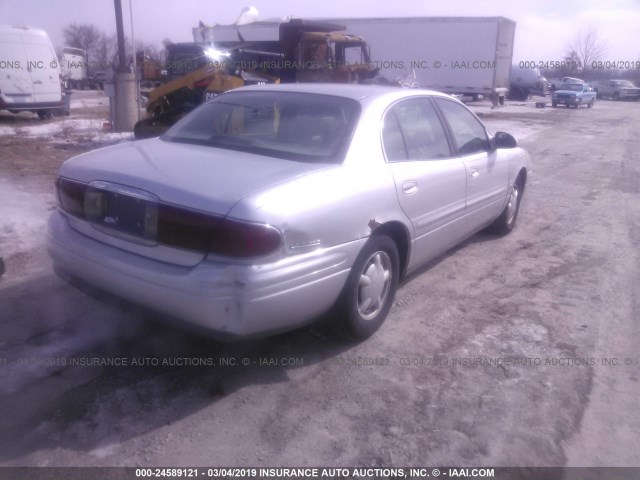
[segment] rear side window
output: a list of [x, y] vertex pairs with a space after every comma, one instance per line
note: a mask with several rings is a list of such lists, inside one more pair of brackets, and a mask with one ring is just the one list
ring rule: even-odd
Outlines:
[[468, 155], [489, 150], [489, 141], [484, 127], [476, 117], [464, 106], [456, 102], [441, 98], [435, 100], [448, 123], [457, 149], [460, 155]]
[[417, 98], [403, 101], [395, 105], [385, 116], [383, 131], [383, 143], [387, 160], [393, 162], [411, 160], [442, 159], [450, 157], [450, 149], [443, 126], [432, 104], [428, 98]]
[[389, 112], [385, 117], [383, 129], [383, 144], [386, 157], [388, 162], [395, 162], [402, 161], [407, 159], [407, 153], [404, 138], [396, 116], [394, 112]]

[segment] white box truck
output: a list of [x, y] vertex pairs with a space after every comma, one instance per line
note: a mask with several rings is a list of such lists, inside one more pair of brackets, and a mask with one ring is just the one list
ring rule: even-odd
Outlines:
[[53, 46], [46, 32], [40, 29], [29, 27], [18, 27], [7, 25], [0, 25], [0, 110], [8, 110], [13, 113], [18, 113], [22, 111], [29, 111], [37, 113], [41, 118], [47, 118], [55, 111], [64, 109], [63, 101], [60, 70], [59, 63]]
[[[390, 82], [410, 84], [414, 76], [417, 86], [454, 94], [461, 94], [476, 97], [480, 95], [491, 98], [495, 103], [502, 102], [509, 91], [515, 29], [515, 21], [502, 17], [401, 17], [397, 18], [324, 18], [319, 20], [343, 26], [348, 33], [363, 37], [370, 46], [370, 57], [379, 69], [379, 75]], [[277, 41], [280, 22], [257, 22], [244, 25], [217, 25], [206, 28], [196, 28], [193, 32], [195, 41], [221, 43], [229, 46], [231, 42], [262, 42]]]

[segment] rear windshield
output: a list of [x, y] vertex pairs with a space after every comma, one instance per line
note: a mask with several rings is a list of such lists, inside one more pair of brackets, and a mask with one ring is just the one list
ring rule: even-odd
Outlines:
[[161, 138], [166, 141], [197, 144], [304, 162], [323, 162], [338, 163], [343, 160], [360, 110], [359, 103], [350, 99], [326, 95], [269, 91], [232, 92], [221, 95], [201, 106], [174, 126]]

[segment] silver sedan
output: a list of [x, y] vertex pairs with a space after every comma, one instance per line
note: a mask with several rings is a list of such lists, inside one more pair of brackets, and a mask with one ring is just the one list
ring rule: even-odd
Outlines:
[[249, 86], [220, 95], [185, 117], [162, 137], [117, 145], [75, 157], [62, 165], [56, 182], [59, 207], [48, 224], [48, 249], [57, 273], [68, 280], [102, 290], [224, 337], [263, 335], [299, 327], [329, 312], [339, 332], [354, 339], [373, 335], [388, 315], [401, 277], [487, 226], [499, 234], [507, 234], [514, 228], [527, 178], [530, 157], [507, 132], [490, 135], [479, 119], [460, 102], [439, 92], [352, 85], [298, 85]]

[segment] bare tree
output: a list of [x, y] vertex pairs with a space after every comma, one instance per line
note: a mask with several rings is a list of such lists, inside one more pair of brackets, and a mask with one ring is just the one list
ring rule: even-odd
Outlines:
[[62, 30], [66, 45], [77, 48], [83, 49], [87, 54], [87, 58], [89, 74], [93, 74], [97, 71], [109, 69], [111, 62], [111, 39], [102, 31], [92, 24], [71, 24]]
[[95, 54], [94, 56], [95, 62], [94, 66], [96, 71], [105, 70], [112, 70], [117, 63], [117, 42], [115, 34], [109, 35], [103, 33], [95, 50]]
[[[81, 48], [87, 52], [87, 56], [89, 71], [89, 75], [98, 71], [111, 70], [118, 64], [117, 47], [117, 36], [114, 34], [109, 35], [99, 29], [91, 24], [71, 24], [62, 30], [66, 46]], [[146, 57], [156, 60], [160, 60], [161, 56], [161, 52], [157, 45], [147, 42], [138, 42], [137, 46], [139, 51], [143, 51]], [[130, 62], [132, 61], [133, 50], [130, 39], [125, 37], [125, 51], [128, 52], [127, 57]]]
[[588, 27], [577, 34], [569, 46], [567, 57], [575, 55], [581, 65], [581, 69], [582, 73], [591, 68], [593, 63], [602, 60], [608, 49], [606, 43], [601, 40], [596, 29], [592, 27]]
[[562, 76], [574, 76], [583, 71], [584, 70], [582, 61], [580, 57], [576, 51], [572, 49], [565, 57], [565, 62], [566, 66], [562, 70]]
[[64, 28], [63, 31], [65, 42], [68, 46], [82, 49], [88, 51], [97, 46], [103, 34], [98, 28], [90, 24], [77, 24], [73, 23]]

